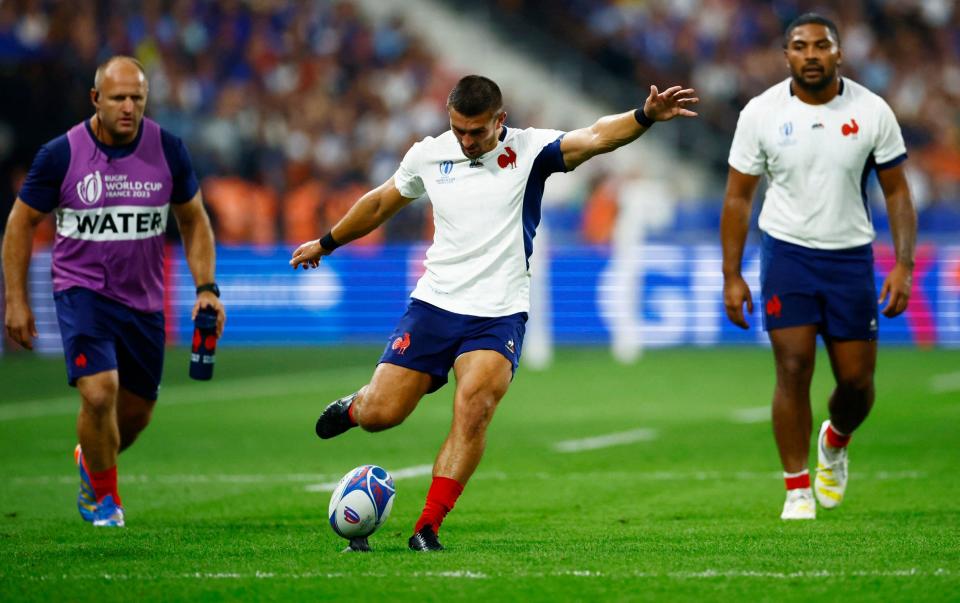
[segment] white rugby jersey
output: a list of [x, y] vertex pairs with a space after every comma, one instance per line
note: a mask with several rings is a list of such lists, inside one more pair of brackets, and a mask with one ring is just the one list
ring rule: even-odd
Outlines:
[[453, 133], [449, 130], [438, 137], [428, 137], [417, 143], [408, 151], [394, 177], [395, 186], [405, 198], [418, 198], [426, 192], [433, 206], [435, 230], [434, 241], [426, 253], [425, 270], [411, 296], [451, 312], [484, 317], [502, 316], [529, 311], [530, 274], [528, 260], [532, 252], [533, 238], [541, 216], [541, 202], [546, 178], [553, 172], [567, 172], [560, 149], [561, 131], [530, 128], [523, 130], [503, 126], [496, 148], [473, 161], [465, 157]]
[[760, 229], [778, 239], [815, 249], [844, 249], [868, 244], [875, 238], [866, 193], [867, 179], [871, 170], [893, 167], [906, 159], [906, 151], [900, 128], [890, 107], [882, 98], [847, 78], [841, 78], [840, 93], [828, 103], [820, 105], [806, 104], [793, 95], [789, 77], [751, 100], [741, 112], [729, 156], [729, 165], [745, 174], [767, 176], [768, 186], [759, 220]]

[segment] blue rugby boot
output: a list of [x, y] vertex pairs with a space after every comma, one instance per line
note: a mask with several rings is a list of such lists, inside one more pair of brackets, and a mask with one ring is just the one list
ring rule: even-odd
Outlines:
[[124, 511], [122, 506], [116, 504], [112, 495], [107, 494], [99, 503], [96, 508], [93, 518], [93, 525], [96, 527], [124, 527]]
[[97, 503], [95, 493], [87, 471], [85, 465], [80, 444], [78, 444], [74, 451], [74, 459], [79, 471], [80, 479], [80, 486], [77, 498], [77, 504], [78, 510], [83, 520], [92, 522], [96, 511]]

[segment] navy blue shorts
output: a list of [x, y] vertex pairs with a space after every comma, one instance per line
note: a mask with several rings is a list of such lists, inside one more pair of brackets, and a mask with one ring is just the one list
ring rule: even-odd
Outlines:
[[88, 289], [76, 287], [54, 293], [58, 320], [63, 342], [69, 384], [74, 387], [79, 378], [105, 371], [118, 369], [120, 386], [147, 400], [156, 400], [163, 367], [165, 335], [163, 312], [145, 313], [137, 311]]
[[838, 339], [863, 340], [876, 340], [878, 333], [878, 309], [872, 245], [838, 250], [824, 250], [812, 249], [782, 241], [765, 234], [762, 239], [761, 284], [763, 302], [764, 329], [769, 330], [811, 324], [817, 325], [819, 334]]
[[396, 365], [432, 375], [433, 383], [428, 393], [434, 392], [447, 383], [449, 372], [457, 358], [462, 354], [477, 350], [494, 350], [510, 360], [514, 374], [518, 366], [527, 317], [527, 313], [518, 313], [501, 317], [481, 317], [453, 313], [416, 299], [412, 299], [407, 309], [390, 338], [379, 362]]

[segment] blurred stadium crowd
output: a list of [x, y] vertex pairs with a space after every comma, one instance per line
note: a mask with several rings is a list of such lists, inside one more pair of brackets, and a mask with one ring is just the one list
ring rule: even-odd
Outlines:
[[[687, 82], [697, 89], [702, 100], [699, 111], [726, 143], [720, 148], [728, 149], [740, 110], [751, 98], [787, 76], [782, 51], [783, 32], [788, 23], [806, 11], [816, 11], [834, 19], [839, 27], [844, 58], [841, 72], [884, 97], [897, 114], [915, 168], [923, 175], [919, 183], [930, 201], [960, 203], [960, 11], [953, 0], [858, 0], [829, 2], [793, 0], [497, 0], [498, 7], [531, 24], [537, 24], [555, 38], [568, 41], [603, 68], [643, 90], [649, 82]], [[723, 153], [719, 163], [727, 163]]]
[[[374, 24], [351, 2], [203, 0], [2, 0], [0, 8], [0, 216], [4, 217], [38, 147], [91, 113], [88, 92], [97, 63], [118, 52], [138, 57], [147, 68], [151, 84], [148, 114], [187, 141], [222, 244], [292, 242], [318, 237], [369, 187], [388, 179], [411, 142], [446, 129], [445, 98], [456, 78], [414, 33], [419, 26], [397, 18]], [[486, 0], [490, 10], [519, 19], [566, 43], [615, 76], [645, 88], [648, 82], [689, 82], [700, 91], [702, 113], [722, 149], [728, 145], [740, 107], [752, 96], [785, 76], [780, 43], [784, 25], [797, 14], [821, 5], [797, 0], [691, 0], [638, 2], [626, 0]], [[839, 19], [845, 55], [844, 72], [886, 97], [899, 116], [924, 196], [936, 204], [960, 207], [960, 16], [951, 0], [898, 1], [831, 2], [826, 13]], [[430, 212], [421, 204], [410, 207], [366, 240], [370, 243], [418, 240], [431, 234]], [[725, 157], [695, 157], [722, 172]], [[525, 125], [512, 111], [512, 124]]]

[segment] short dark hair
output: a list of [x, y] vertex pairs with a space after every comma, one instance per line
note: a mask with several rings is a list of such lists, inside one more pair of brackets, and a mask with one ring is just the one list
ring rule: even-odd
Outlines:
[[497, 84], [490, 79], [479, 75], [469, 75], [460, 79], [449, 95], [447, 101], [448, 108], [452, 108], [462, 115], [469, 117], [480, 115], [489, 111], [499, 111], [503, 105], [502, 94]]
[[839, 47], [840, 45], [840, 37], [838, 29], [835, 23], [829, 19], [817, 13], [810, 12], [801, 15], [793, 20], [787, 27], [784, 33], [783, 42], [783, 47], [787, 48], [792, 31], [797, 27], [809, 24], [814, 24], [826, 26], [834, 37]]

